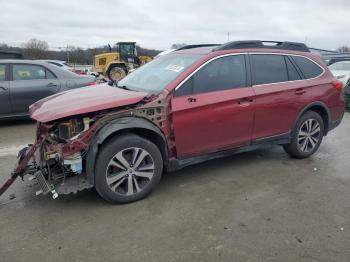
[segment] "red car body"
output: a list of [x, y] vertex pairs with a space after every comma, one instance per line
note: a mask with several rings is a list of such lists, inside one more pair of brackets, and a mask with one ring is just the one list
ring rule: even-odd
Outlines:
[[[92, 124], [66, 143], [60, 143], [49, 138], [51, 142], [45, 144], [44, 151], [59, 154], [65, 157], [84, 151], [82, 175], [86, 177], [90, 187], [95, 185], [94, 168], [99, 146], [112, 134], [128, 130], [144, 136], [157, 145], [162, 154], [165, 168], [171, 170], [222, 155], [226, 152], [235, 152], [251, 148], [260, 144], [284, 144], [290, 142], [292, 132], [299, 118], [309, 110], [316, 112], [324, 119], [325, 134], [340, 123], [344, 112], [344, 101], [339, 83], [331, 73], [320, 56], [312, 53], [289, 50], [265, 48], [245, 48], [213, 51], [207, 48], [195, 48], [176, 52], [180, 54], [195, 54], [200, 57], [157, 94], [131, 91], [105, 85], [76, 90], [55, 95], [33, 104], [30, 109], [31, 117], [39, 122], [36, 148], [25, 152], [15, 172], [20, 175], [26, 170], [27, 166], [23, 158], [28, 159], [34, 156], [36, 162], [43, 161], [37, 152], [44, 138], [49, 137], [50, 131], [62, 122], [67, 126], [72, 125], [69, 118], [74, 117], [89, 118]], [[244, 54], [248, 62], [252, 54], [277, 54], [306, 57], [322, 68], [322, 74], [314, 78], [267, 84], [253, 85], [204, 93], [176, 96], [176, 89], [205, 64], [218, 58], [236, 54]], [[248, 69], [248, 80], [253, 78]]]

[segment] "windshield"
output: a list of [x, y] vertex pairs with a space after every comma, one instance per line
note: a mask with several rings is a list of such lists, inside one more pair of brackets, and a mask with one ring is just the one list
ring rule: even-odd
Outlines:
[[338, 71], [336, 70], [345, 71], [350, 71], [350, 63], [345, 63], [337, 62], [339, 63], [335, 63], [329, 66], [329, 67], [331, 70], [335, 70]]
[[149, 93], [157, 94], [162, 90], [181, 73], [195, 62], [201, 55], [187, 54], [169, 54], [155, 59], [136, 70], [118, 82], [118, 86], [137, 91], [141, 91]]

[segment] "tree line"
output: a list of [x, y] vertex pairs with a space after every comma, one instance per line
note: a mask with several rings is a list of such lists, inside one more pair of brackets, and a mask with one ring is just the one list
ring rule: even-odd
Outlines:
[[[0, 44], [0, 50], [9, 51], [14, 51], [19, 52], [23, 54], [24, 59], [36, 59], [59, 60], [66, 61], [72, 64], [92, 64], [94, 56], [103, 52], [116, 51], [115, 45], [111, 47], [107, 45], [100, 47], [83, 49], [79, 47], [71, 46], [64, 47], [57, 51], [50, 50], [47, 42], [33, 38], [26, 42], [21, 45], [21, 47], [16, 47], [10, 46], [6, 44]], [[143, 47], [136, 45], [138, 55], [150, 56], [153, 57], [157, 55], [161, 50], [143, 48]]]
[[[25, 59], [38, 59], [59, 60], [66, 61], [72, 64], [92, 64], [94, 56], [103, 52], [116, 51], [115, 46], [111, 47], [112, 46], [106, 45], [101, 47], [93, 48], [83, 49], [79, 47], [69, 46], [62, 48], [58, 51], [50, 50], [47, 42], [33, 38], [26, 42], [21, 45], [21, 47], [13, 47], [6, 44], [0, 44], [0, 50], [15, 51], [22, 53]], [[138, 55], [145, 56], [155, 57], [161, 50], [143, 48], [143, 47], [136, 45], [137, 49]], [[338, 52], [350, 52], [350, 46], [341, 46], [335, 50]], [[171, 46], [172, 49], [177, 49], [187, 44], [185, 43], [176, 43]]]

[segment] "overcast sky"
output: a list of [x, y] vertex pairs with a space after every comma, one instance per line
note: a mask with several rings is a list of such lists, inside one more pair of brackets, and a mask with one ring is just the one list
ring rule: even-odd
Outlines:
[[174, 43], [222, 43], [227, 41], [227, 32], [230, 32], [230, 40], [258, 39], [269, 40], [282, 40], [306, 42], [309, 46], [327, 49], [334, 49], [342, 45], [350, 45], [350, 0], [245, 0], [179, 0], [175, 1], [133, 0], [86, 0], [82, 1], [72, 0], [0, 0], [0, 42], [18, 46], [32, 38], [48, 41], [50, 48], [63, 47], [67, 45], [79, 46], [84, 48], [104, 45], [108, 43], [113, 44], [119, 41], [135, 41], [142, 46], [149, 48], [168, 49]]

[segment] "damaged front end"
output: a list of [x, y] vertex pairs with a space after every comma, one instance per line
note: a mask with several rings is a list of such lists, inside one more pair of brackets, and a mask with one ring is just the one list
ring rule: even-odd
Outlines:
[[[0, 197], [15, 180], [19, 176], [23, 179], [24, 176], [28, 176], [30, 180], [36, 180], [40, 188], [36, 193], [37, 195], [51, 193], [54, 199], [61, 194], [68, 194], [94, 187], [94, 181], [90, 179], [94, 171], [88, 167], [94, 168], [94, 157], [89, 161], [88, 154], [95, 151], [93, 149], [95, 144], [94, 139], [104, 130], [109, 128], [117, 119], [142, 119], [163, 132], [169, 141], [171, 141], [168, 122], [169, 112], [167, 111], [168, 105], [167, 99], [163, 96], [157, 97], [147, 97], [138, 104], [109, 111], [110, 110], [78, 115], [43, 123], [38, 121], [37, 128], [37, 134], [35, 143], [24, 148], [18, 153], [18, 162], [11, 176], [8, 180], [0, 189]], [[175, 150], [170, 142], [168, 149], [170, 153]], [[125, 121], [121, 121], [121, 126], [127, 125]]]
[[29, 145], [21, 150], [18, 155], [18, 162], [10, 178], [0, 189], [0, 197], [19, 175], [23, 179], [26, 174], [30, 180], [36, 180], [40, 189], [36, 192], [37, 195], [51, 193], [53, 198], [57, 198], [58, 194], [64, 194], [75, 193], [81, 190], [93, 187], [88, 182], [86, 177], [83, 173], [83, 158], [87, 151], [89, 143], [95, 131], [92, 118], [87, 117], [74, 117], [68, 120], [63, 120], [52, 124], [38, 123], [36, 141], [33, 145]]

